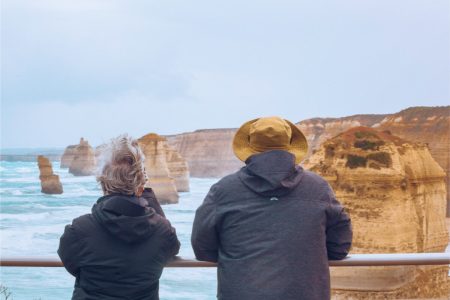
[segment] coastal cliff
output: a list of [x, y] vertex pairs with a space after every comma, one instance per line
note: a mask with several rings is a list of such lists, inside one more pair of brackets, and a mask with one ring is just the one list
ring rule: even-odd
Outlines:
[[[362, 126], [372, 127], [382, 131], [386, 130], [404, 139], [428, 144], [431, 154], [446, 173], [447, 190], [450, 190], [450, 136], [450, 106], [444, 107], [414, 107], [406, 109], [394, 114], [376, 115], [357, 115], [339, 118], [315, 118], [302, 121], [296, 124], [304, 132], [309, 144], [309, 151], [308, 156], [325, 141], [353, 127]], [[175, 135], [167, 136], [170, 145], [178, 151], [188, 161], [191, 177], [222, 177], [238, 170], [244, 164], [235, 157], [231, 147], [234, 134], [237, 129], [209, 129]], [[450, 194], [447, 194], [448, 208], [448, 214], [450, 217]]]
[[186, 159], [190, 169], [190, 175], [194, 177], [221, 177], [236, 171], [244, 164], [234, 156], [232, 148], [232, 142], [236, 129], [208, 129], [206, 130], [198, 130], [194, 132], [186, 133], [167, 137], [169, 144], [180, 153], [180, 155]]
[[[354, 235], [351, 253], [386, 253], [443, 252], [448, 243], [445, 214], [446, 202], [446, 192], [445, 173], [431, 155], [425, 144], [409, 142], [388, 133], [365, 127], [355, 127], [323, 143], [305, 163], [305, 167], [323, 176], [333, 188], [337, 197], [349, 213], [352, 220]], [[333, 299], [414, 299], [444, 297], [448, 295], [448, 266], [403, 266], [401, 267], [378, 267], [332, 268], [332, 277]]]
[[[432, 155], [446, 172], [450, 173], [450, 144], [449, 140], [450, 130], [450, 106], [444, 107], [415, 107], [406, 109], [394, 114], [366, 115], [356, 115], [339, 118], [313, 118], [302, 121], [297, 124], [307, 138], [309, 145], [309, 155], [325, 141], [353, 127], [362, 126], [372, 127], [382, 130], [389, 130], [393, 134], [412, 141], [428, 143]], [[174, 147], [188, 162], [190, 169], [191, 177], [220, 177], [235, 171], [241, 167], [242, 163], [235, 158], [231, 147], [234, 134], [236, 129], [231, 128], [227, 129], [208, 129], [175, 135], [167, 136], [170, 145]]]
[[48, 158], [40, 155], [37, 158], [40, 174], [39, 178], [41, 183], [41, 192], [47, 194], [63, 194], [63, 188], [58, 175], [55, 175], [53, 172], [52, 165]]
[[146, 158], [145, 161], [145, 167], [148, 178], [146, 185], [147, 186], [152, 188], [158, 201], [162, 204], [171, 204], [178, 203], [179, 196], [177, 190], [174, 179], [169, 174], [169, 170], [166, 155], [166, 147], [167, 139], [154, 133], [150, 133], [138, 139], [138, 143]]
[[447, 199], [447, 216], [450, 216], [450, 106], [445, 107], [415, 107], [406, 109], [398, 113], [386, 117], [378, 123], [374, 124], [373, 127], [379, 130], [388, 130], [393, 134], [414, 142], [427, 143], [431, 154], [438, 164], [443, 168], [446, 173]]
[[356, 115], [340, 118], [313, 118], [302, 121], [296, 124], [298, 128], [302, 131], [307, 139], [309, 147], [308, 156], [324, 142], [351, 128], [362, 126], [370, 127], [383, 119], [386, 115]]
[[[322, 144], [326, 140], [350, 128], [358, 126], [366, 126], [375, 128], [381, 131], [387, 131], [406, 140], [428, 144], [432, 156], [443, 169], [446, 173], [446, 182], [447, 190], [450, 191], [450, 106], [443, 107], [414, 107], [406, 109], [394, 114], [384, 115], [358, 115], [341, 118], [315, 118], [302, 121], [296, 125], [304, 132], [309, 144], [309, 155]], [[447, 192], [447, 215], [450, 216], [450, 194]]]

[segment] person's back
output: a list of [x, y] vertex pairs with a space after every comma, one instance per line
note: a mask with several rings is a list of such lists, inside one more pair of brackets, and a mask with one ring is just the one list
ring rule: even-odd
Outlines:
[[[64, 233], [61, 238], [58, 254], [67, 270], [76, 277], [75, 285], [72, 299], [131, 299], [135, 300], [146, 299], [158, 299], [159, 280], [164, 266], [170, 258], [177, 254], [180, 245], [174, 230], [166, 219], [151, 189], [134, 193], [135, 188], [141, 187], [145, 181], [145, 175], [141, 162], [134, 159], [120, 157], [120, 152], [114, 161], [107, 166], [99, 180], [106, 195], [98, 199], [97, 203], [92, 207], [92, 213], [74, 219], [71, 225], [67, 225]], [[142, 172], [136, 181], [136, 172]], [[126, 173], [118, 174], [120, 168]], [[118, 183], [114, 178], [122, 178]], [[128, 181], [126, 174], [131, 174]], [[138, 157], [141, 153], [137, 149]], [[121, 142], [127, 144], [127, 140]], [[137, 170], [132, 166], [138, 166]]]
[[192, 234], [192, 243], [197, 259], [218, 262], [218, 299], [328, 299], [330, 295], [328, 259], [341, 259], [346, 256], [351, 244], [351, 231], [350, 220], [334, 197], [332, 190], [322, 178], [297, 166], [295, 155], [283, 150], [257, 152], [245, 158], [246, 166], [236, 173], [225, 177], [212, 187], [204, 202], [197, 211]]

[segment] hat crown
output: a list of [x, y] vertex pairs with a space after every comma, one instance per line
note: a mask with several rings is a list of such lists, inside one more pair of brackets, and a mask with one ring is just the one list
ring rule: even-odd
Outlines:
[[250, 156], [255, 154], [273, 150], [283, 150], [294, 154], [296, 163], [300, 163], [307, 153], [308, 147], [306, 138], [299, 128], [294, 124], [287, 120], [277, 117], [267, 117], [250, 120], [246, 122], [236, 131], [233, 141], [233, 150], [235, 154], [240, 160], [245, 162]]
[[290, 126], [287, 122], [282, 119], [278, 117], [267, 117], [265, 118], [261, 118], [254, 122], [251, 127], [249, 131], [249, 144], [254, 150], [261, 151], [273, 149], [284, 149], [290, 144], [292, 135], [292, 130]]

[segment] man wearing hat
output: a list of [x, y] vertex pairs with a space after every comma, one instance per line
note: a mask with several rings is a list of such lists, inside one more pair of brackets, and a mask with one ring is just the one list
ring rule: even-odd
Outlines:
[[330, 298], [330, 280], [328, 260], [342, 259], [348, 254], [352, 239], [352, 232], [350, 219], [336, 198], [329, 184], [317, 174], [304, 170], [298, 165], [307, 154], [307, 141], [302, 132], [292, 123], [277, 117], [254, 119], [241, 126], [234, 137], [233, 146], [234, 154], [247, 165], [237, 172], [223, 178], [212, 186], [202, 205], [197, 210], [192, 232], [192, 244], [197, 260], [218, 262], [218, 298], [229, 300], [315, 299], [322, 300]]

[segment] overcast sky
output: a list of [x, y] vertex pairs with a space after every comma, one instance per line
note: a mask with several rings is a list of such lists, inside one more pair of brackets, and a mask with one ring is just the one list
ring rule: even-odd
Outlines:
[[450, 105], [450, 0], [418, 0], [260, 1], [199, 1], [33, 0], [1, 0], [1, 147], [61, 147], [78, 142], [82, 135], [95, 146], [125, 131], [136, 137], [152, 132], [171, 134], [206, 128], [238, 127], [245, 121], [260, 116], [279, 115], [294, 122], [313, 117], [338, 117], [362, 113], [393, 113], [411, 106]]

